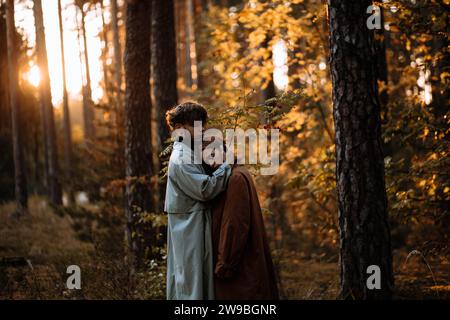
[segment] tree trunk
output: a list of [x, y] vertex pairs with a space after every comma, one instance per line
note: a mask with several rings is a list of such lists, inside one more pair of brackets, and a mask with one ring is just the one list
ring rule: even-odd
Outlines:
[[[183, 0], [174, 0], [175, 20], [176, 49], [177, 51], [176, 57], [177, 61], [177, 79], [180, 78], [183, 91], [185, 91], [186, 84], [185, 73], [186, 55], [184, 52], [186, 48], [185, 43], [185, 29], [183, 25], [184, 8], [185, 8]], [[184, 97], [184, 92], [180, 94]]]
[[187, 0], [175, 0], [175, 16], [176, 32], [177, 54], [177, 63], [178, 75], [182, 80], [182, 84], [185, 91], [190, 91], [192, 88], [192, 75], [191, 70], [190, 47], [190, 42], [188, 28], [188, 24], [187, 9], [188, 7]]
[[[275, 84], [274, 85], [273, 74], [273, 67], [270, 73], [270, 77], [268, 80], [266, 87], [262, 90], [263, 100], [264, 101], [265, 101], [271, 98], [275, 97], [276, 93]], [[273, 49], [270, 45], [271, 35], [266, 35], [266, 39], [264, 41], [262, 46], [269, 51], [269, 55], [268, 60], [272, 63], [273, 56], [272, 51], [273, 53]]]
[[164, 142], [171, 137], [165, 119], [165, 115], [166, 111], [177, 104], [178, 97], [177, 92], [176, 44], [175, 39], [174, 10], [173, 0], [167, 0], [165, 1], [154, 1], [152, 12], [152, 54], [153, 76], [153, 92], [155, 100], [155, 107], [158, 113], [158, 141], [160, 146], [163, 146]]
[[145, 212], [149, 212], [153, 206], [153, 196], [150, 189], [150, 179], [152, 175], [151, 122], [150, 79], [150, 60], [151, 56], [150, 47], [151, 23], [151, 1], [137, 0], [127, 3], [126, 22], [126, 38], [124, 62], [125, 66], [125, 81], [126, 85], [125, 98], [125, 144], [126, 178], [127, 182], [126, 191], [126, 205], [127, 227], [126, 233], [129, 249], [129, 263], [134, 268], [142, 267], [145, 260], [151, 253], [151, 240], [153, 236], [150, 224], [140, 220]]
[[68, 193], [68, 202], [73, 204], [74, 198], [72, 183], [73, 177], [71, 173], [73, 160], [72, 149], [71, 128], [69, 108], [67, 86], [65, 63], [64, 36], [63, 29], [61, 0], [58, 0], [58, 13], [59, 21], [60, 43], [61, 58], [62, 68], [63, 90], [63, 120], [64, 142], [65, 164], [65, 175], [67, 183]]
[[83, 124], [84, 134], [85, 140], [88, 136], [87, 134], [88, 112], [89, 104], [88, 99], [86, 95], [85, 84], [85, 79], [83, 67], [84, 66], [83, 59], [81, 35], [81, 29], [78, 23], [78, 18], [76, 18], [77, 37], [78, 45], [79, 50], [78, 55], [80, 66], [80, 72], [82, 80], [82, 86], [81, 90], [82, 100], [83, 120]]
[[196, 49], [195, 37], [194, 28], [194, 18], [193, 5], [192, 0], [185, 0], [186, 2], [185, 14], [186, 22], [186, 62], [186, 73], [188, 88], [193, 90], [197, 89], [198, 84], [197, 81], [197, 72]]
[[114, 87], [115, 95], [115, 113], [117, 132], [117, 143], [119, 150], [122, 150], [123, 144], [123, 106], [122, 102], [123, 100], [121, 88], [122, 86], [122, 56], [119, 33], [118, 20], [118, 13], [117, 0], [111, 0], [111, 22], [113, 39], [114, 59], [114, 78], [115, 83]]
[[[178, 99], [177, 84], [177, 72], [176, 49], [175, 31], [174, 4], [173, 0], [165, 1], [153, 1], [152, 14], [152, 54], [153, 90], [156, 111], [158, 116], [158, 144], [160, 147], [160, 151], [162, 151], [166, 142], [170, 137], [169, 129], [166, 123], [165, 116], [166, 111], [177, 104]], [[158, 212], [163, 212], [163, 204], [165, 197], [165, 184], [160, 183], [159, 190]], [[158, 227], [158, 234], [162, 235], [159, 242], [162, 246], [166, 238], [166, 227]], [[160, 168], [164, 165], [160, 163]]]
[[85, 24], [85, 13], [82, 6], [80, 6], [81, 18], [81, 23], [83, 39], [84, 50], [85, 70], [86, 84], [84, 89], [85, 91], [86, 102], [84, 112], [84, 117], [85, 125], [84, 123], [85, 130], [85, 134], [87, 138], [92, 139], [95, 134], [93, 123], [93, 115], [94, 113], [92, 109], [93, 107], [92, 96], [91, 81], [90, 74], [89, 59], [87, 43], [87, 38]]
[[442, 34], [437, 34], [439, 35], [434, 36], [432, 42], [432, 50], [435, 52], [439, 52], [443, 55], [435, 60], [433, 64], [430, 66], [431, 72], [430, 82], [432, 89], [432, 102], [433, 112], [436, 117], [440, 117], [444, 121], [446, 119], [442, 117], [448, 112], [449, 88], [444, 82], [441, 78], [441, 74], [446, 71], [443, 70], [448, 69], [449, 53], [447, 49], [447, 42], [445, 38]]
[[62, 197], [61, 188], [59, 180], [59, 172], [56, 135], [53, 108], [51, 97], [50, 81], [48, 67], [48, 63], [46, 47], [45, 30], [43, 20], [43, 16], [41, 0], [36, 0], [34, 3], [34, 12], [36, 32], [36, 47], [38, 66], [39, 64], [41, 78], [39, 86], [40, 100], [41, 105], [44, 112], [46, 132], [46, 137], [48, 156], [48, 179], [49, 183], [48, 187], [50, 203], [54, 205], [62, 205]]
[[[378, 94], [376, 64], [376, 52], [373, 34], [366, 26], [366, 10], [372, 1], [329, 0], [331, 72], [333, 88], [333, 107], [335, 131], [337, 170], [336, 174], [339, 212], [340, 242], [341, 297], [345, 299], [385, 299], [391, 297], [393, 287], [392, 260], [385, 185], [384, 178], [384, 166], [381, 137], [380, 104]], [[370, 275], [366, 272], [369, 265], [377, 265], [381, 272], [381, 289], [369, 289], [366, 283]]]
[[[384, 8], [380, 8], [380, 12], [381, 30], [376, 30], [377, 66], [377, 79], [384, 84], [386, 88], [388, 84], [388, 71], [386, 55], [386, 46], [388, 34], [385, 32], [384, 25]], [[386, 122], [387, 120], [387, 113], [388, 93], [386, 89], [379, 93], [379, 95], [381, 106], [381, 110], [382, 120]]]
[[15, 41], [14, 5], [14, 0], [8, 0], [6, 4], [6, 16], [7, 38], [8, 73], [9, 85], [9, 98], [12, 122], [12, 137], [14, 165], [15, 183], [16, 210], [15, 215], [17, 217], [23, 216], [27, 210], [27, 199], [28, 199], [26, 178], [21, 140], [19, 122], [19, 116], [20, 112], [18, 102], [17, 90], [18, 82], [17, 55]]
[[209, 71], [204, 69], [203, 63], [206, 59], [205, 54], [200, 42], [200, 36], [204, 25], [202, 20], [202, 16], [203, 12], [207, 10], [207, 2], [204, 0], [194, 0], [194, 29], [196, 57], [197, 73], [197, 83], [198, 89], [205, 89], [207, 86], [207, 82], [206, 76]]
[[[107, 64], [106, 62], [108, 54], [108, 47], [107, 26], [105, 20], [105, 14], [104, 16], [105, 9], [104, 5], [103, 0], [100, 0], [100, 15], [102, 22], [102, 33], [101, 31], [104, 46], [102, 54], [102, 63], [104, 86], [105, 91], [104, 95], [106, 98], [106, 104], [109, 105], [110, 101], [110, 88], [109, 81]], [[97, 8], [96, 6], [96, 11], [97, 17], [98, 19], [98, 13]]]

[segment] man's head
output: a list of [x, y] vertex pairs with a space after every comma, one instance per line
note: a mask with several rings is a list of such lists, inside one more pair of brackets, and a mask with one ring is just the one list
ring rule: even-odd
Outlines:
[[185, 129], [189, 131], [192, 137], [194, 133], [194, 121], [201, 121], [204, 129], [206, 125], [208, 117], [206, 109], [201, 105], [197, 103], [193, 102], [186, 102], [181, 104], [180, 104], [166, 112], [166, 120], [169, 127], [172, 131], [178, 129]]

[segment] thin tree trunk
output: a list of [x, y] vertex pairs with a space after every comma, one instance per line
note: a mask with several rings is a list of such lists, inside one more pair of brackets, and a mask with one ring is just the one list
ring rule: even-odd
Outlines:
[[17, 55], [15, 41], [14, 5], [14, 0], [8, 0], [6, 4], [6, 16], [7, 38], [8, 73], [9, 83], [9, 99], [11, 112], [13, 152], [14, 164], [15, 185], [16, 211], [14, 216], [19, 217], [26, 214], [28, 197], [27, 190], [27, 186], [23, 155], [19, 123], [19, 116], [20, 112], [18, 102], [17, 90], [18, 82]]
[[[377, 58], [377, 62], [378, 80], [383, 83], [386, 88], [388, 84], [388, 71], [386, 55], [386, 44], [388, 35], [384, 29], [384, 9], [380, 7], [380, 11], [381, 29], [376, 31], [376, 36]], [[384, 90], [379, 94], [381, 106], [382, 121], [386, 121], [387, 113], [387, 104], [389, 99], [387, 90]]]
[[152, 174], [151, 123], [150, 76], [150, 60], [151, 56], [150, 47], [151, 25], [151, 1], [143, 0], [127, 2], [125, 58], [124, 56], [126, 89], [125, 96], [125, 143], [126, 177], [127, 182], [126, 191], [126, 208], [127, 226], [126, 233], [129, 249], [129, 262], [133, 269], [142, 267], [144, 262], [151, 254], [151, 240], [153, 236], [150, 223], [140, 221], [144, 212], [150, 212], [153, 207], [153, 196], [150, 190], [150, 178]]
[[123, 145], [123, 141], [122, 136], [124, 123], [123, 122], [123, 100], [121, 88], [122, 86], [122, 55], [119, 35], [118, 18], [118, 13], [117, 0], [111, 0], [111, 22], [113, 39], [114, 59], [114, 64], [115, 92], [116, 102], [115, 106], [117, 134], [117, 142], [119, 150], [122, 150]]
[[43, 16], [41, 0], [34, 0], [34, 12], [36, 31], [36, 48], [38, 63], [40, 70], [41, 78], [39, 86], [40, 101], [43, 106], [42, 109], [44, 110], [46, 129], [46, 137], [48, 153], [49, 198], [51, 204], [56, 205], [62, 205], [62, 197], [61, 188], [59, 180], [59, 170], [57, 149], [56, 134], [53, 109], [51, 98], [50, 80], [49, 76], [45, 34], [45, 30], [43, 20]]
[[45, 105], [41, 103], [40, 104], [40, 115], [42, 134], [43, 149], [44, 159], [44, 168], [42, 185], [47, 194], [48, 194], [48, 189], [50, 184], [49, 171], [48, 151], [47, 138], [47, 128], [45, 112]]
[[439, 52], [443, 55], [434, 61], [434, 63], [430, 66], [431, 72], [430, 82], [432, 90], [432, 100], [433, 112], [437, 117], [441, 117], [444, 122], [446, 120], [442, 117], [448, 112], [449, 88], [448, 85], [445, 85], [444, 80], [441, 79], [441, 75], [448, 67], [448, 62], [450, 58], [449, 53], [447, 49], [448, 44], [445, 38], [442, 34], [437, 34], [439, 35], [434, 36], [432, 42], [432, 47], [435, 52]]
[[[270, 77], [268, 81], [267, 85], [262, 91], [263, 97], [263, 101], [265, 101], [271, 98], [275, 97], [276, 93], [275, 84], [274, 85], [273, 74], [273, 68], [270, 73]], [[269, 55], [268, 60], [269, 58], [270, 63], [274, 63], [271, 61], [273, 57], [272, 51], [274, 51], [270, 45], [271, 36], [267, 35], [265, 40], [263, 44], [263, 47], [269, 51]]]
[[86, 110], [84, 110], [86, 114], [85, 117], [85, 128], [87, 137], [91, 139], [94, 138], [95, 133], [93, 123], [94, 117], [92, 96], [91, 81], [90, 74], [89, 57], [87, 43], [87, 39], [85, 23], [85, 13], [82, 6], [80, 7], [81, 17], [81, 23], [83, 39], [84, 50], [85, 70], [86, 83], [85, 88], [85, 93], [87, 100]]
[[200, 35], [202, 31], [203, 26], [202, 21], [202, 14], [207, 8], [207, 2], [203, 0], [194, 0], [194, 13], [193, 17], [195, 44], [196, 63], [197, 83], [198, 89], [205, 89], [207, 86], [206, 79], [206, 75], [207, 71], [202, 64], [205, 59], [204, 53], [200, 44]]
[[186, 61], [185, 60], [186, 56], [184, 52], [185, 50], [185, 29], [183, 26], [184, 3], [182, 1], [184, 0], [174, 0], [175, 20], [176, 49], [177, 51], [176, 57], [177, 61], [177, 76], [181, 81], [182, 86], [184, 91], [186, 86], [185, 71], [184, 73]]
[[196, 49], [195, 48], [194, 19], [193, 7], [192, 0], [186, 0], [186, 32], [187, 30], [186, 39], [186, 62], [186, 74], [188, 87], [195, 90], [198, 87], [197, 78]]
[[122, 71], [122, 57], [120, 41], [119, 34], [118, 19], [117, 14], [118, 16], [117, 0], [111, 0], [111, 20], [113, 39], [114, 56], [115, 66], [115, 70], [114, 74], [115, 78], [115, 84], [117, 92], [118, 97], [122, 96], [121, 95]]
[[[109, 80], [108, 73], [107, 63], [106, 62], [108, 54], [108, 47], [107, 28], [105, 20], [104, 12], [105, 10], [103, 0], [101, 0], [100, 3], [100, 15], [102, 22], [102, 34], [104, 46], [103, 52], [102, 63], [104, 86], [105, 91], [106, 103], [109, 104], [110, 100], [109, 96], [110, 92]], [[98, 12], [96, 9], [97, 16], [98, 18]]]
[[84, 70], [83, 65], [84, 67], [81, 39], [81, 31], [78, 23], [78, 19], [76, 16], [77, 36], [78, 46], [79, 50], [78, 54], [80, 66], [80, 72], [82, 80], [82, 89], [81, 87], [82, 103], [83, 114], [84, 136], [86, 140], [87, 138], [87, 131], [88, 131], [87, 127], [88, 119], [87, 120], [88, 114], [88, 98], [86, 97], [85, 82]]
[[58, 0], [58, 13], [59, 21], [60, 43], [61, 59], [62, 67], [63, 89], [63, 124], [64, 136], [65, 170], [65, 174], [67, 183], [68, 193], [68, 200], [69, 204], [74, 202], [74, 196], [73, 192], [72, 183], [73, 177], [71, 173], [72, 169], [72, 164], [73, 160], [72, 149], [71, 128], [68, 97], [65, 61], [64, 38], [64, 34], [62, 16], [62, 11], [61, 0]]
[[[329, 0], [331, 71], [333, 90], [333, 110], [334, 114], [337, 170], [336, 174], [339, 212], [340, 242], [341, 297], [345, 299], [385, 299], [391, 297], [393, 286], [392, 261], [384, 173], [384, 166], [381, 137], [380, 104], [378, 94], [376, 64], [376, 52], [373, 34], [366, 26], [366, 10], [372, 1]], [[381, 289], [370, 289], [366, 286], [368, 277], [367, 268], [371, 265], [379, 266], [381, 273]]]

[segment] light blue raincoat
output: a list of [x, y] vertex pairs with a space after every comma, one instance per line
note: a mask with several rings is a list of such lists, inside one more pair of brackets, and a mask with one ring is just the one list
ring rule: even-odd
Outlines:
[[212, 199], [225, 190], [228, 179], [231, 173], [231, 168], [228, 164], [224, 163], [210, 176], [206, 174], [201, 164], [193, 164], [193, 150], [183, 142], [175, 142], [168, 166], [168, 177], [165, 202], [165, 210], [168, 214], [167, 296], [167, 300], [194, 299], [214, 299], [213, 272], [213, 258], [211, 234], [211, 212], [205, 202]]

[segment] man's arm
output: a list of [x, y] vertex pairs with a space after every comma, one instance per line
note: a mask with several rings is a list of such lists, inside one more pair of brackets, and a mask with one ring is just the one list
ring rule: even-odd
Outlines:
[[178, 164], [174, 165], [174, 181], [190, 198], [200, 201], [207, 201], [212, 199], [225, 190], [229, 178], [231, 174], [231, 166], [225, 163], [217, 168], [212, 174], [211, 176], [203, 173], [199, 168], [198, 165], [188, 164]]
[[215, 273], [217, 277], [225, 279], [230, 278], [234, 275], [244, 253], [250, 228], [250, 219], [251, 215], [250, 200], [250, 195], [245, 177], [241, 175], [233, 175], [230, 179], [222, 218], [217, 261], [215, 268]]

